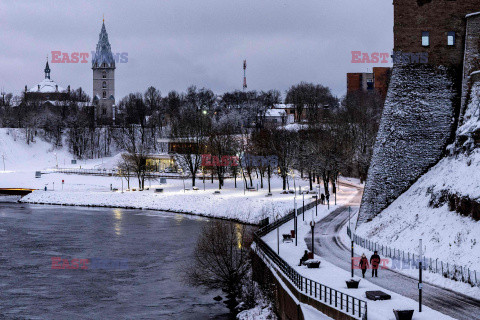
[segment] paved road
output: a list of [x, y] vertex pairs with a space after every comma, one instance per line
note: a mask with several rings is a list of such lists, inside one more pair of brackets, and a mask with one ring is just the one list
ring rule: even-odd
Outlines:
[[[350, 271], [350, 249], [341, 240], [339, 233], [342, 228], [348, 221], [348, 206], [344, 206], [339, 208], [323, 219], [316, 225], [315, 232], [315, 252], [328, 261], [342, 269]], [[480, 319], [480, 301], [458, 293], [432, 285], [424, 283], [423, 288], [423, 303], [429, 307], [457, 319], [464, 320]], [[368, 280], [377, 285], [402, 295], [418, 301], [418, 280], [391, 270], [379, 270], [379, 278], [370, 278], [367, 271]], [[355, 198], [349, 203], [350, 207], [359, 206], [361, 200], [362, 190], [360, 189]], [[311, 232], [305, 239], [308, 247], [311, 251]], [[360, 270], [355, 270], [357, 276], [361, 276]]]

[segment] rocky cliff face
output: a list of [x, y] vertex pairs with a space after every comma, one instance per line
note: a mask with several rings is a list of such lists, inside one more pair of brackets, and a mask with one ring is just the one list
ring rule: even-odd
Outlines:
[[405, 191], [423, 174], [440, 160], [451, 137], [455, 122], [455, 111], [459, 102], [459, 90], [455, 86], [455, 76], [444, 67], [436, 67], [429, 65], [395, 65], [393, 71], [381, 123], [377, 137], [363, 197], [358, 220], [358, 224], [371, 219], [384, 209]]

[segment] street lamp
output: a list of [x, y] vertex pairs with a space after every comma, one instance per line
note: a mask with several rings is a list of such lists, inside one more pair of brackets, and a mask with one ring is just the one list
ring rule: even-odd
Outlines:
[[[277, 253], [279, 256], [279, 232], [280, 224], [278, 224], [277, 231]], [[277, 212], [276, 216], [276, 220], [280, 219], [279, 218], [279, 214]]]
[[297, 206], [296, 197], [294, 197], [294, 226], [295, 242], [295, 246], [297, 246], [298, 242], [297, 223]]
[[312, 236], [312, 255], [314, 259], [314, 231], [315, 223], [313, 215], [313, 210], [312, 213], [312, 219], [310, 223]]
[[419, 239], [419, 281], [418, 285], [419, 295], [419, 312], [422, 312], [422, 290], [423, 286], [422, 281], [422, 267], [423, 269], [422, 262], [422, 239]]
[[304, 199], [305, 197], [304, 192], [303, 192], [301, 187], [299, 187], [300, 191], [302, 195], [303, 199], [302, 202], [303, 200], [302, 206], [303, 204], [302, 209], [302, 221], [305, 221], [304, 210], [305, 212], [305, 203]]
[[351, 242], [351, 276], [353, 279], [354, 275], [354, 246], [353, 235], [351, 227], [351, 208], [349, 205], [349, 226]]

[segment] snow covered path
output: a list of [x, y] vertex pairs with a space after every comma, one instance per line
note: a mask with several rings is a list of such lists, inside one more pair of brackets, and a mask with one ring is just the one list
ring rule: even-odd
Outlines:
[[[350, 250], [348, 246], [342, 242], [340, 232], [344, 232], [343, 228], [348, 221], [348, 206], [344, 206], [337, 209], [324, 218], [316, 225], [315, 232], [315, 253], [335, 265], [347, 271], [350, 271]], [[480, 312], [480, 301], [458, 293], [432, 285], [425, 283], [423, 285], [423, 302], [426, 306], [457, 319], [464, 320], [478, 319]], [[378, 270], [379, 278], [371, 278], [367, 269], [366, 279], [375, 284], [404, 296], [418, 301], [418, 290], [417, 288], [418, 280], [403, 274], [390, 270]], [[350, 205], [353, 206], [358, 206], [361, 198], [361, 189]], [[311, 232], [305, 239], [308, 248], [311, 249]], [[361, 276], [360, 270], [355, 270], [357, 276]]]

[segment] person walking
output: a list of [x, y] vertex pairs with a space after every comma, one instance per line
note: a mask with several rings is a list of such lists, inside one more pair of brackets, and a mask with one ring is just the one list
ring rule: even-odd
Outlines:
[[322, 192], [321, 197], [321, 204], [323, 205], [325, 201], [325, 196]]
[[369, 265], [368, 260], [365, 254], [363, 253], [360, 260], [359, 265], [362, 271], [362, 277], [365, 278], [365, 274], [367, 270]]
[[377, 251], [374, 251], [374, 253], [371, 257], [370, 260], [370, 264], [372, 268], [372, 277], [378, 277], [378, 268], [380, 264], [381, 261], [380, 256], [379, 256]]

